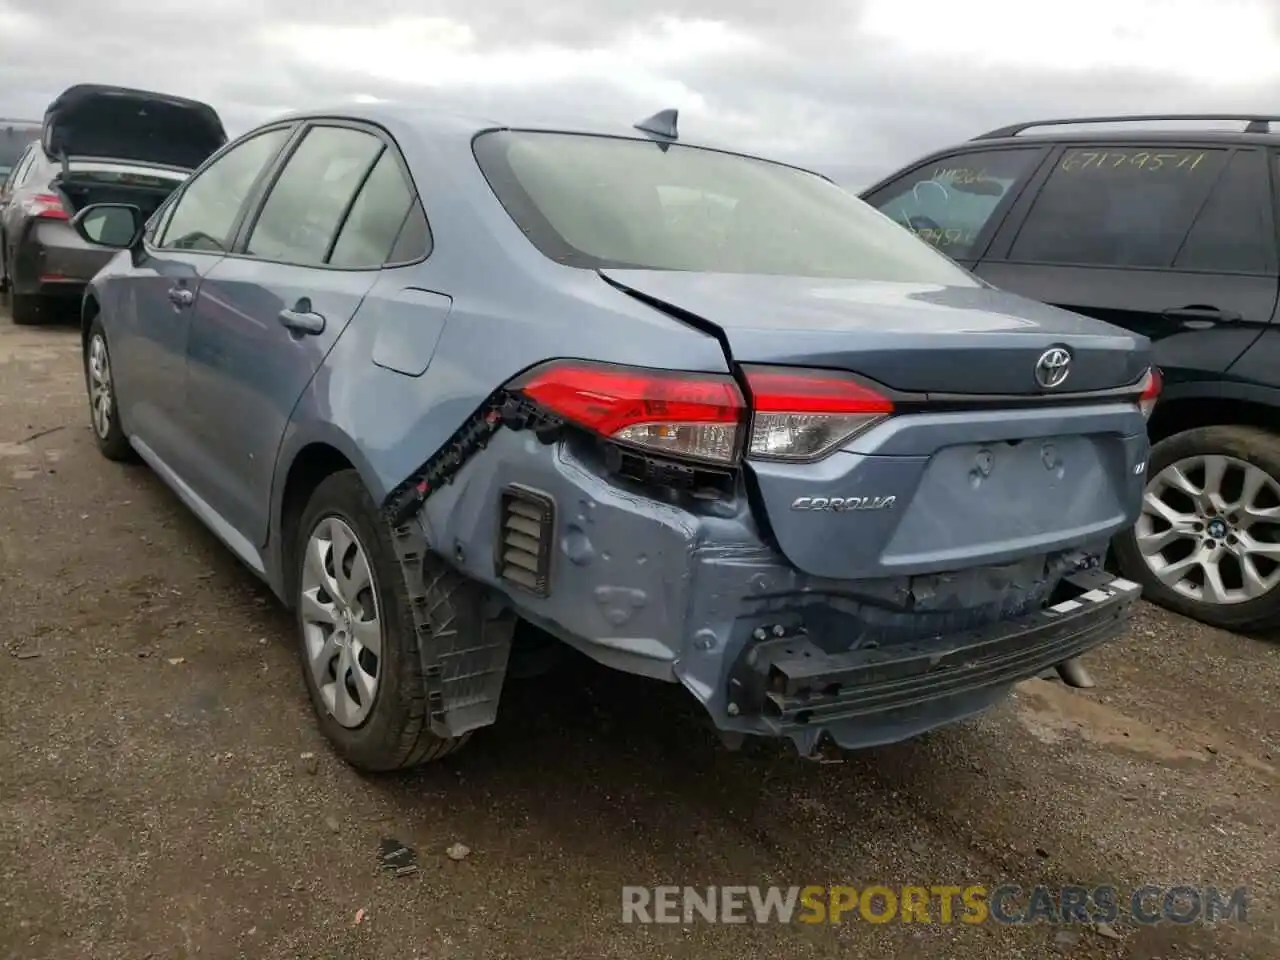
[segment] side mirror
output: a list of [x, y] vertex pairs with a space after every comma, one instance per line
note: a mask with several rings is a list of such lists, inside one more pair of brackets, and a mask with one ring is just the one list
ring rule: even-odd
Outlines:
[[102, 203], [87, 206], [76, 213], [70, 223], [81, 238], [92, 244], [120, 249], [131, 248], [140, 240], [144, 226], [141, 210], [134, 205], [114, 203]]

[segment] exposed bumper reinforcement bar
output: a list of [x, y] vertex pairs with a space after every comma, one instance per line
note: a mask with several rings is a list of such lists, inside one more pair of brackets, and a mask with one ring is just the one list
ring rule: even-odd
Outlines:
[[[828, 653], [805, 634], [760, 641], [747, 646], [730, 673], [730, 714], [756, 718], [767, 732], [810, 743], [828, 725], [861, 721], [872, 727], [889, 716], [925, 712], [944, 702], [955, 702], [1041, 674], [1114, 637], [1124, 626], [1141, 590], [1138, 585], [1098, 569], [1070, 574], [1063, 581], [1078, 594], [1022, 618], [986, 629], [889, 647], [863, 648], [840, 654]], [[940, 710], [939, 722], [946, 722], [946, 709]]]

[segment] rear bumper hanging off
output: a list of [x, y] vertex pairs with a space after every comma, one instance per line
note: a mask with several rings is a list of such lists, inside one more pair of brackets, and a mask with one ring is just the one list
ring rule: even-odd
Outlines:
[[1063, 581], [1077, 594], [1022, 618], [981, 630], [888, 647], [861, 648], [847, 653], [828, 653], [804, 632], [772, 636], [746, 645], [729, 673], [729, 716], [752, 724], [760, 733], [791, 737], [806, 754], [827, 734], [841, 747], [851, 748], [896, 740], [956, 720], [989, 706], [1013, 684], [1038, 675], [1118, 635], [1141, 593], [1138, 585], [1096, 569], [1070, 574]]
[[495, 721], [511, 646], [511, 630], [499, 631], [493, 639], [462, 636], [455, 630], [436, 630], [429, 617], [429, 599], [424, 565], [431, 548], [422, 525], [413, 519], [436, 489], [449, 483], [501, 428], [547, 430], [557, 426], [518, 398], [499, 390], [457, 430], [445, 447], [389, 493], [381, 506], [382, 518], [388, 527], [410, 599], [432, 732], [443, 738], [456, 737]]

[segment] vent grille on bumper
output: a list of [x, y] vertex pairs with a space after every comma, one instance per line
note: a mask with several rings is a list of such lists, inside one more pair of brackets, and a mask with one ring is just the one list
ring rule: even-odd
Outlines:
[[499, 540], [497, 551], [497, 573], [500, 578], [525, 591], [540, 596], [548, 596], [552, 549], [554, 537], [554, 503], [546, 494], [518, 485], [510, 485], [502, 492]]

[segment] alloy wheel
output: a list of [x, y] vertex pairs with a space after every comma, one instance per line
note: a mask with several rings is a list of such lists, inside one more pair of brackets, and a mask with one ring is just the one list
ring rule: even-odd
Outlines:
[[337, 723], [346, 728], [358, 727], [367, 719], [377, 696], [381, 676], [382, 630], [373, 575], [367, 552], [350, 526], [338, 517], [329, 516], [319, 521], [308, 539], [301, 577], [301, 619], [308, 665], [321, 699]]
[[1168, 588], [1193, 601], [1215, 605], [1239, 604], [1265, 596], [1280, 583], [1280, 482], [1258, 466], [1230, 455], [1210, 454], [1183, 458], [1164, 468], [1148, 481], [1141, 514], [1134, 530], [1137, 545], [1151, 572]]
[[90, 341], [88, 357], [89, 386], [91, 410], [91, 417], [94, 429], [100, 439], [107, 440], [111, 429], [114, 407], [112, 376], [109, 357], [105, 341], [100, 334], [95, 334]]

